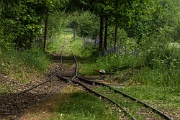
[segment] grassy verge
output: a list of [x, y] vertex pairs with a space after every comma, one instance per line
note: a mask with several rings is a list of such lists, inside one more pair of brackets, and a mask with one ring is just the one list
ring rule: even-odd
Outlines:
[[172, 117], [176, 120], [176, 119], [178, 120], [180, 116], [179, 117], [180, 113], [179, 103], [180, 101], [180, 91], [179, 87], [156, 87], [144, 85], [140, 85], [136, 86], [131, 86], [120, 89], [121, 90], [141, 100], [146, 102], [155, 107], [161, 110], [161, 111], [165, 111], [168, 115]]
[[50, 59], [49, 58], [43, 51], [39, 50], [32, 50], [20, 51], [11, 50], [7, 51], [2, 51], [2, 53], [0, 55], [0, 73], [10, 77], [11, 78], [15, 80], [18, 80], [22, 82], [28, 82], [29, 80], [37, 75], [44, 73], [47, 70], [50, 63]]

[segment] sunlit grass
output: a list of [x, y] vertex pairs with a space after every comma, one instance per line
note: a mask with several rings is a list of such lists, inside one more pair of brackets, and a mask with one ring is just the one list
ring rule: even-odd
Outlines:
[[58, 107], [57, 107], [55, 115], [50, 119], [53, 120], [89, 120], [118, 120], [118, 115], [111, 110], [110, 109], [106, 104], [101, 101], [96, 97], [89, 94], [90, 93], [82, 92], [75, 92], [70, 95], [68, 101], [67, 101]]
[[27, 110], [25, 114], [21, 120], [25, 119], [44, 120], [119, 120], [121, 113], [119, 113], [119, 111], [109, 104], [104, 103], [102, 100], [95, 96], [83, 90], [79, 89], [79, 87], [68, 85], [70, 86], [65, 87], [61, 92], [55, 95], [54, 95], [46, 100]]
[[178, 115], [180, 112], [179, 106], [180, 98], [180, 91], [179, 87], [158, 87], [148, 86], [141, 85], [137, 86], [127, 86], [123, 88], [119, 89], [139, 99], [148, 103], [153, 106], [156, 106], [157, 108], [166, 109], [168, 111], [170, 109], [176, 113], [174, 114]]
[[54, 38], [52, 38], [52, 39], [49, 43], [48, 41], [47, 51], [50, 53], [54, 53], [52, 54], [56, 53], [60, 53], [62, 49], [64, 41], [62, 37], [64, 36], [62, 35], [60, 35]]

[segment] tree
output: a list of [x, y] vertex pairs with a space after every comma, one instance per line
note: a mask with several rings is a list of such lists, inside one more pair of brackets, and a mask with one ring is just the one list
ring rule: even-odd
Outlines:
[[98, 17], [90, 12], [88, 11], [87, 11], [80, 13], [80, 15], [76, 18], [77, 22], [77, 26], [78, 26], [77, 30], [77, 34], [82, 37], [97, 38], [99, 29], [98, 30], [99, 26], [99, 22], [96, 21], [98, 21]]
[[2, 25], [6, 27], [3, 28], [3, 34], [5, 41], [7, 41], [13, 44], [14, 44], [17, 49], [30, 49], [34, 39], [36, 38], [42, 27], [42, 24], [44, 24], [44, 50], [46, 47], [47, 36], [48, 30], [47, 32], [48, 22], [48, 17], [50, 13], [54, 13], [56, 11], [60, 11], [64, 8], [67, 1], [68, 0], [2, 0], [1, 2], [2, 8], [2, 12], [1, 16], [2, 20]]
[[66, 4], [69, 1], [65, 0], [29, 0], [28, 2], [30, 3], [33, 8], [33, 5], [35, 10], [44, 22], [44, 45], [43, 47], [45, 51], [46, 47], [47, 39], [48, 37], [47, 38], [48, 30], [48, 20], [49, 14], [53, 13], [57, 11], [60, 11], [64, 9]]
[[2, 3], [3, 9], [2, 7], [2, 12], [1, 17], [3, 20], [2, 19], [2, 24], [4, 27], [3, 32], [4, 40], [15, 45], [16, 48], [21, 49], [27, 49], [31, 48], [31, 45], [33, 38], [37, 35], [40, 24], [39, 26], [40, 19], [39, 17], [32, 8], [31, 10], [25, 3], [27, 2], [20, 0], [14, 0], [16, 1], [6, 0], [8, 1], [3, 0]]

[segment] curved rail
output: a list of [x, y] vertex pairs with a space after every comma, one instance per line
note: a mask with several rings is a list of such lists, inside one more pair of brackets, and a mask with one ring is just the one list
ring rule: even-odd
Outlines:
[[71, 51], [76, 64], [75, 74], [72, 79], [73, 81], [78, 75], [78, 63], [76, 58], [73, 52], [72, 47], [73, 46], [69, 46], [71, 47]]
[[115, 89], [112, 87], [103, 83], [97, 82], [98, 81], [93, 81], [83, 78], [79, 76], [78, 75], [78, 79], [89, 84], [98, 85], [100, 85], [108, 88], [113, 91], [115, 92], [113, 93], [118, 93], [124, 96], [125, 97], [127, 97], [134, 101], [135, 101], [141, 104], [147, 108], [149, 108], [154, 112], [161, 116], [162, 117], [167, 120], [174, 120], [168, 116], [155, 108], [149, 105], [148, 104], [141, 101], [136, 98], [133, 97], [119, 90]]
[[[136, 118], [125, 109], [118, 104], [116, 102], [109, 98], [99, 93], [98, 93], [95, 91], [91, 89], [85, 85], [80, 82], [79, 82], [75, 80], [70, 80], [75, 84], [77, 84], [85, 88], [88, 92], [92, 93], [97, 96], [100, 97], [101, 97], [106, 100], [120, 108], [125, 114], [127, 116], [131, 119], [134, 120], [136, 120]], [[68, 82], [69, 80], [63, 77], [59, 76], [58, 76], [60, 79], [65, 81]], [[79, 77], [77, 76], [76, 76], [77, 78]]]
[[[11, 115], [15, 115], [16, 117], [11, 119], [18, 119], [20, 115], [21, 116], [25, 109], [29, 107], [29, 105], [32, 105], [51, 96], [55, 94], [61, 89], [63, 88], [71, 82], [69, 82], [65, 84], [63, 84], [56, 80], [57, 81], [52, 82], [52, 79], [57, 76], [58, 72], [59, 74], [59, 68], [60, 70], [61, 62], [60, 65], [54, 70], [52, 70], [50, 77], [49, 77], [43, 81], [24, 90], [12, 95], [12, 94], [2, 99], [1, 98], [0, 104], [1, 108], [0, 117], [1, 120], [1, 117], [5, 118], [5, 116]], [[9, 105], [16, 106], [18, 110], [15, 112], [11, 112], [11, 110], [14, 111], [14, 107], [10, 108], [7, 108], [7, 106], [11, 106]], [[38, 91], [40, 91], [46, 94], [44, 94], [37, 96], [33, 95], [34, 93], [38, 93]], [[51, 85], [56, 85], [51, 87], [53, 88], [48, 89], [44, 87], [49, 86]], [[26, 98], [30, 95], [35, 98]], [[61, 55], [64, 48], [64, 47], [63, 45], [61, 52]], [[62, 58], [59, 59], [62, 61]], [[21, 106], [23, 107], [18, 107]], [[22, 105], [21, 103], [22, 101]]]
[[103, 83], [100, 83], [93, 80], [93, 81], [83, 78], [79, 76], [78, 75], [78, 64], [76, 59], [73, 53], [72, 48], [71, 46], [71, 51], [76, 64], [75, 73], [75, 75], [70, 79], [65, 78], [62, 76], [61, 75], [57, 75], [60, 79], [68, 82], [71, 81], [76, 84], [80, 84], [78, 85], [82, 86], [88, 91], [96, 95], [97, 96], [99, 96], [110, 102], [120, 108], [126, 115], [127, 116], [131, 118], [132, 120], [136, 120], [136, 118], [128, 111], [117, 103], [108, 97], [105, 96], [95, 91], [88, 87], [86, 86], [88, 85], [83, 84], [80, 82], [74, 79], [77, 78], [81, 81], [85, 82], [89, 84], [98, 85], [103, 86], [108, 88], [115, 93], [121, 94], [124, 97], [130, 98], [132, 100], [141, 104], [145, 107], [150, 109], [155, 113], [156, 113], [163, 118], [167, 120], [173, 120], [170, 117], [160, 111], [145, 103], [125, 93], [124, 93], [121, 91], [115, 89], [110, 86]]

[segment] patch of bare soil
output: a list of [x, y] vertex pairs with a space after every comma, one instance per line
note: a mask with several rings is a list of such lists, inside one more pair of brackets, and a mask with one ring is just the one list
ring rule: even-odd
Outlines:
[[56, 90], [63, 84], [59, 82], [56, 80], [51, 82], [51, 81], [45, 84], [44, 85], [44, 86], [36, 88], [33, 91], [29, 92], [28, 92], [22, 95], [17, 95], [23, 91], [28, 89], [44, 81], [50, 77], [57, 68], [58, 64], [52, 64], [46, 74], [42, 76], [43, 75], [35, 75], [30, 78], [28, 82], [22, 82], [9, 77], [2, 74], [0, 74], [0, 119], [4, 119], [2, 120], [9, 119], [16, 119], [19, 114], [24, 112], [26, 109], [27, 108], [37, 102], [42, 98], [47, 96], [51, 94]]

